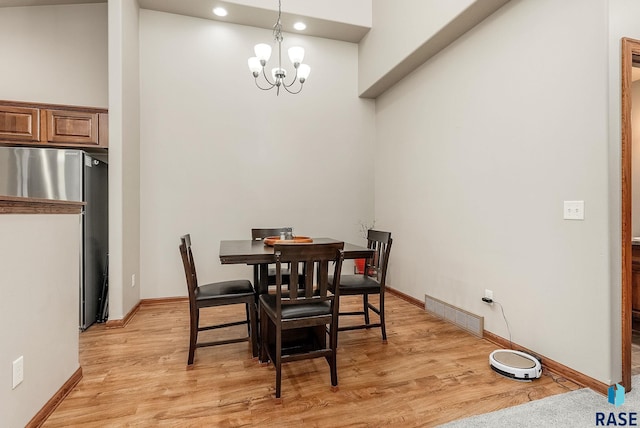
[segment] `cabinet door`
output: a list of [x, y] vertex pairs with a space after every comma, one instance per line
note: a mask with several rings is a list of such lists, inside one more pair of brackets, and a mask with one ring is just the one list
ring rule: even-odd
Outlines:
[[40, 141], [40, 114], [39, 109], [35, 108], [4, 106], [0, 106], [0, 140], [4, 140], [30, 142], [36, 142]]
[[51, 143], [90, 144], [98, 145], [98, 123], [98, 113], [93, 113], [73, 111], [55, 110], [46, 110], [46, 141]]

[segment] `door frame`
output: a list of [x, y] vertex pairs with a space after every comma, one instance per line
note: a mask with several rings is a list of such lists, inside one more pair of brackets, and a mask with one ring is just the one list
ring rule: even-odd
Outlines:
[[622, 321], [622, 384], [627, 390], [631, 390], [631, 371], [632, 363], [631, 354], [632, 332], [632, 246], [631, 242], [632, 236], [632, 193], [631, 176], [632, 152], [631, 96], [632, 72], [634, 56], [640, 57], [640, 41], [623, 37], [622, 43], [621, 78], [621, 237], [622, 241], [621, 256], [622, 267], [621, 272], [621, 297], [622, 305], [621, 309]]

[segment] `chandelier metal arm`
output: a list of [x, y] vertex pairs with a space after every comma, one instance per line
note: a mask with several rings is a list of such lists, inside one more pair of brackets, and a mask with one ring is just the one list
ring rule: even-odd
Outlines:
[[[265, 71], [265, 67], [263, 67], [262, 70], [262, 74], [268, 85], [269, 83], [270, 87], [271, 88], [277, 85], [277, 81], [275, 82], [271, 82], [267, 75]], [[257, 82], [257, 78], [256, 76], [256, 80]]]
[[296, 84], [298, 72], [297, 67], [295, 70], [295, 75], [293, 79], [289, 85], [287, 85], [284, 81], [282, 82], [284, 87], [286, 88], [291, 87], [295, 82]]
[[273, 89], [273, 87], [276, 85], [271, 85], [268, 87], [261, 87], [258, 81], [258, 80], [257, 76], [255, 79], [255, 83], [258, 88], [265, 91]]
[[[296, 91], [292, 91], [288, 88], [292, 85], [286, 86], [283, 85], [283, 86], [286, 91], [291, 94], [296, 94], [300, 93], [303, 87], [303, 83], [300, 83], [300, 88]], [[291, 83], [295, 83], [295, 81]]]

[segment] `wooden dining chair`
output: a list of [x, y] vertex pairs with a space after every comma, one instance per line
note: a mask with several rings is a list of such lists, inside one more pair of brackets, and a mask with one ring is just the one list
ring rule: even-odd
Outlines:
[[[276, 281], [275, 294], [260, 294], [261, 352], [260, 360], [264, 362], [270, 360], [276, 368], [276, 399], [281, 397], [282, 364], [293, 361], [324, 357], [330, 366], [332, 390], [338, 387], [336, 358], [338, 315], [338, 285], [344, 255], [343, 250], [344, 242], [331, 244], [275, 244], [274, 249], [276, 264]], [[297, 282], [301, 273], [298, 268], [303, 262], [306, 267], [314, 267], [315, 275], [307, 274], [302, 287], [285, 288], [282, 277], [283, 268], [288, 262], [291, 267], [290, 275], [292, 280]], [[329, 268], [334, 261], [333, 283], [329, 283]], [[325, 340], [328, 332], [329, 343]]]
[[[190, 337], [188, 359], [188, 365], [193, 364], [196, 347], [200, 347], [220, 345], [247, 341], [251, 343], [253, 357], [258, 357], [257, 324], [257, 314], [254, 288], [249, 280], [234, 280], [198, 285], [194, 259], [192, 252], [190, 234], [181, 236], [181, 243], [179, 247], [184, 267], [189, 297], [190, 317]], [[245, 304], [246, 319], [239, 321], [214, 325], [200, 326], [200, 312], [203, 308], [227, 305], [240, 304]], [[223, 328], [247, 324], [247, 336], [230, 339], [198, 343], [198, 332], [203, 331]]]
[[[384, 309], [386, 276], [392, 242], [391, 233], [370, 229], [367, 234], [367, 247], [374, 250], [374, 256], [366, 260], [362, 274], [348, 275], [341, 276], [339, 283], [339, 292], [340, 296], [362, 295], [362, 311], [341, 312], [339, 316], [364, 316], [364, 324], [344, 326], [338, 327], [339, 331], [362, 329], [367, 329], [377, 327], [381, 328], [383, 343], [387, 341]], [[369, 301], [369, 295], [379, 295], [379, 303], [377, 307]], [[379, 316], [379, 323], [371, 323], [370, 316], [370, 310]]]
[[[279, 236], [283, 233], [292, 232], [294, 228], [290, 227], [282, 227], [280, 228], [252, 228], [251, 232], [253, 240], [262, 240], [267, 237], [274, 236]], [[275, 265], [270, 265], [267, 269], [267, 285], [275, 285]], [[283, 273], [283, 277], [284, 283], [289, 284], [289, 267], [285, 266]], [[254, 284], [258, 284], [259, 278], [259, 265], [254, 265]]]

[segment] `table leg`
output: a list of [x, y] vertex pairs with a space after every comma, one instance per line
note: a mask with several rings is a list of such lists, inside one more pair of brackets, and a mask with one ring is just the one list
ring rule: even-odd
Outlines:
[[[254, 265], [254, 282], [258, 296], [262, 294], [268, 293], [268, 264], [260, 264], [258, 265]], [[259, 351], [259, 361], [262, 363], [269, 362], [261, 360], [266, 353], [263, 353], [261, 348], [262, 346], [262, 338], [267, 332], [262, 331], [263, 324], [260, 319], [260, 314], [259, 299], [257, 299], [258, 326], [258, 333], [259, 341], [258, 339]], [[267, 322], [268, 325], [268, 319]]]
[[260, 264], [259, 267], [258, 289], [257, 290], [259, 294], [263, 294], [268, 292], [268, 264]]

